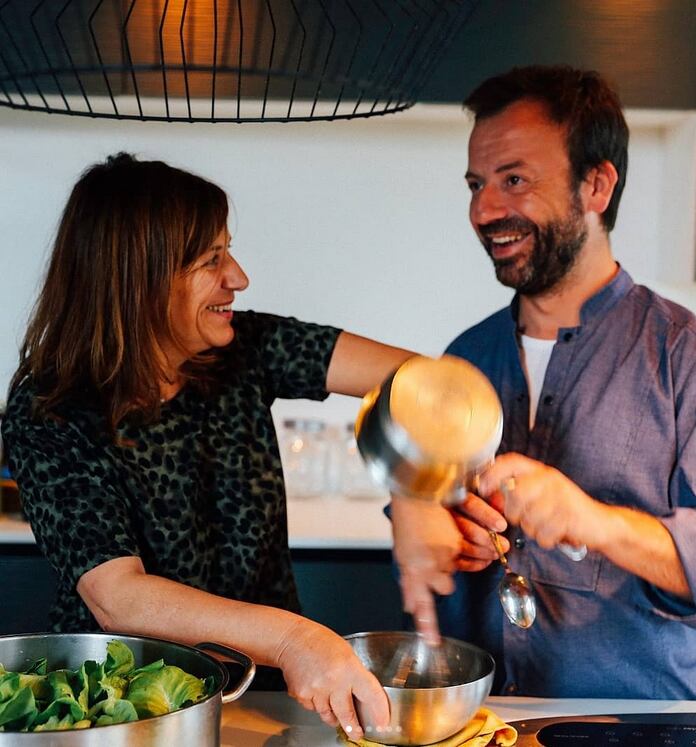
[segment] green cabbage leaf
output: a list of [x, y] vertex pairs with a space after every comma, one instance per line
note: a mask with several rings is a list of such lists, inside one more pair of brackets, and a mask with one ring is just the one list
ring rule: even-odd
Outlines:
[[202, 680], [174, 666], [168, 666], [161, 659], [137, 668], [134, 655], [128, 646], [119, 641], [109, 641], [104, 662], [85, 660], [77, 670], [63, 669], [48, 671], [46, 658], [39, 659], [21, 672], [8, 672], [0, 663], [0, 732], [29, 731], [33, 732], [89, 728], [131, 722], [143, 718], [165, 714], [201, 701], [214, 691], [212, 678]]
[[144, 717], [160, 715], [176, 710], [186, 705], [198, 702], [207, 696], [206, 685], [202, 680], [187, 673], [175, 666], [163, 666], [157, 670], [138, 674], [130, 683], [128, 690], [127, 698], [134, 706], [139, 716]]

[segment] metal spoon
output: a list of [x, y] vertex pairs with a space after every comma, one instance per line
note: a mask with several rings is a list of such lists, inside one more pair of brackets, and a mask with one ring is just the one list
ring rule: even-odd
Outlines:
[[488, 530], [505, 572], [498, 589], [499, 598], [504, 611], [510, 622], [524, 629], [528, 628], [533, 624], [536, 614], [536, 602], [534, 593], [531, 583], [523, 576], [514, 573], [509, 566], [507, 559], [502, 549], [498, 535], [493, 529]]

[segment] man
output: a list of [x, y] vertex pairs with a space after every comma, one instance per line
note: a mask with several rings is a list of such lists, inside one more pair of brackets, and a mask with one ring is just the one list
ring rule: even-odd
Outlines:
[[[696, 698], [696, 320], [690, 312], [635, 283], [613, 258], [610, 239], [626, 174], [628, 132], [617, 97], [597, 74], [558, 67], [520, 68], [484, 82], [465, 102], [475, 116], [466, 177], [471, 191], [470, 220], [492, 261], [499, 281], [517, 291], [511, 305], [460, 335], [446, 351], [472, 361], [491, 379], [503, 404], [505, 423], [500, 455], [481, 481], [480, 497], [470, 496], [457, 513], [401, 498], [392, 501], [395, 547], [406, 609], [414, 614], [417, 627], [431, 639], [437, 640], [437, 611], [442, 632], [477, 643], [496, 657], [495, 693], [561, 697]], [[487, 527], [507, 532], [503, 544], [512, 568], [532, 581], [537, 598], [537, 621], [527, 630], [512, 626], [503, 615], [496, 592], [502, 573]], [[587, 557], [576, 563], [558, 550], [559, 542], [588, 547]], [[499, 488], [514, 478], [514, 489], [504, 499]], [[443, 595], [434, 609], [433, 593]]]

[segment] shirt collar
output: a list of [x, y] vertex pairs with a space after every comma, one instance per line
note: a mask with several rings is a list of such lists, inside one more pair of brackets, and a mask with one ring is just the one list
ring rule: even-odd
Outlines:
[[581, 325], [591, 324], [595, 319], [602, 317], [632, 289], [634, 283], [630, 275], [619, 265], [619, 270], [612, 280], [584, 303], [580, 312]]
[[[619, 270], [612, 280], [586, 301], [581, 308], [580, 313], [581, 325], [591, 324], [595, 320], [602, 317], [632, 289], [634, 282], [628, 272], [619, 265]], [[510, 305], [511, 316], [516, 327], [519, 313], [519, 294], [515, 293]]]

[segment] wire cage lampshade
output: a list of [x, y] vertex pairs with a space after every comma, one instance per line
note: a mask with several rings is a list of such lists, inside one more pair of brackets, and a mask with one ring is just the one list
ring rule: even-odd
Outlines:
[[465, 21], [478, 0], [0, 0], [0, 106], [55, 113], [124, 119], [177, 121], [248, 122], [350, 119], [400, 111], [412, 106], [451, 38]]

